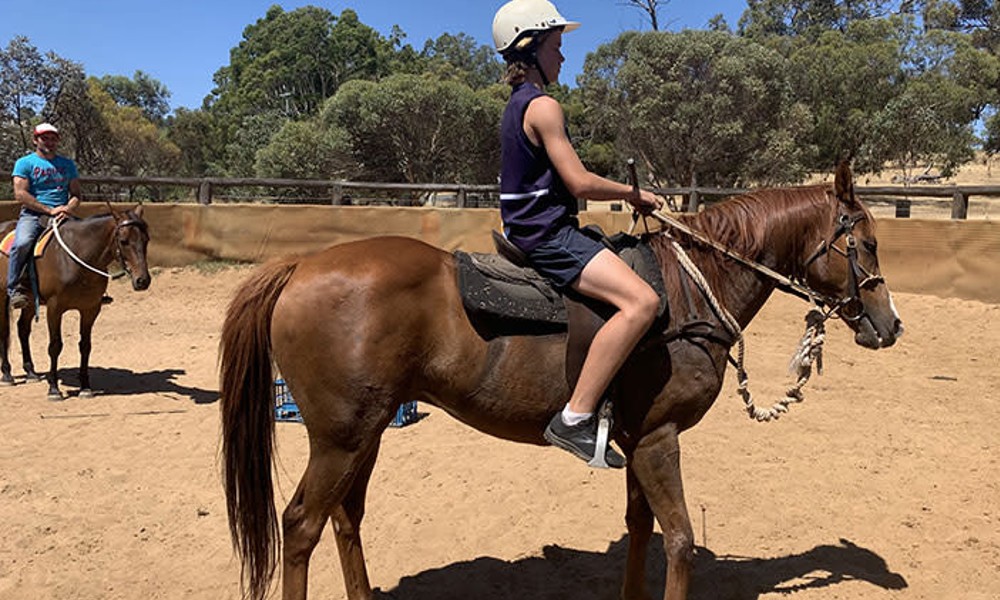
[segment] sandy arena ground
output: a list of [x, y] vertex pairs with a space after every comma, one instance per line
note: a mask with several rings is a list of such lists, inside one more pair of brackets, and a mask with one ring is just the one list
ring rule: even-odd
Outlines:
[[[993, 600], [1000, 598], [1000, 368], [1000, 305], [898, 293], [895, 300], [908, 332], [895, 347], [875, 353], [855, 346], [845, 326], [832, 324], [826, 342], [826, 370], [806, 387], [807, 401], [776, 424], [755, 424], [745, 417], [731, 374], [717, 404], [700, 425], [682, 436], [686, 492], [698, 547], [692, 599]], [[4, 599], [238, 599], [239, 566], [231, 553], [218, 461], [217, 347], [223, 311], [234, 288], [249, 272], [244, 268], [158, 270], [149, 291], [135, 294], [121, 281], [111, 284], [117, 302], [106, 308], [95, 328], [92, 377], [96, 399], [76, 398], [76, 316], [67, 319], [62, 375], [69, 398], [60, 404], [46, 401], [44, 383], [0, 388], [0, 597]], [[414, 426], [387, 430], [370, 491], [364, 532], [370, 576], [385, 599], [616, 599], [626, 547], [624, 474], [592, 471], [562, 452], [500, 441], [465, 427], [437, 409], [420, 404], [424, 418]], [[776, 398], [792, 380], [785, 367], [802, 332], [803, 303], [778, 294], [748, 330], [748, 366], [757, 403]], [[290, 495], [305, 464], [307, 447], [303, 426], [279, 422], [279, 510]], [[345, 597], [332, 534], [327, 530], [312, 561], [311, 598]], [[657, 533], [648, 562], [648, 579], [655, 598], [661, 595], [664, 557]], [[32, 344], [38, 366], [47, 368], [46, 334], [37, 329]]]

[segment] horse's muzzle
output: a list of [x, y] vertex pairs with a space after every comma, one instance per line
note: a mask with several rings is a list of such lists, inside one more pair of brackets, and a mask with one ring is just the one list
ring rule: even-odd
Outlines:
[[147, 275], [132, 278], [132, 286], [135, 291], [143, 291], [149, 288], [151, 281], [151, 277]]

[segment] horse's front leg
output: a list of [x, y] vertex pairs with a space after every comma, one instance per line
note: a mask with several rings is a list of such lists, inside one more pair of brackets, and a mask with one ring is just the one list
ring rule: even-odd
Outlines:
[[18, 337], [21, 348], [22, 356], [22, 363], [25, 374], [25, 378], [27, 382], [40, 381], [41, 377], [34, 368], [30, 345], [31, 322], [35, 314], [35, 310], [33, 306], [21, 310], [17, 324]]
[[50, 369], [47, 375], [47, 379], [49, 386], [49, 390], [47, 396], [49, 400], [54, 401], [64, 400], [64, 397], [59, 389], [58, 380], [58, 359], [63, 347], [61, 325], [62, 311], [54, 310], [51, 305], [46, 312], [49, 336], [48, 351], [50, 362]]
[[629, 542], [624, 579], [621, 591], [621, 600], [646, 600], [650, 598], [645, 587], [645, 566], [648, 549], [648, 544], [653, 532], [653, 513], [634, 471], [634, 466], [630, 463], [626, 471], [627, 497], [626, 523], [629, 535]]
[[80, 361], [79, 377], [80, 381], [80, 387], [79, 398], [92, 398], [93, 394], [90, 383], [89, 376], [89, 361], [92, 345], [92, 331], [94, 323], [100, 312], [100, 303], [96, 308], [84, 311], [80, 310], [80, 339], [79, 343]]
[[684, 600], [687, 596], [693, 560], [694, 546], [693, 533], [684, 498], [680, 464], [680, 453], [677, 428], [675, 424], [667, 423], [643, 437], [640, 441], [633, 455], [633, 464], [636, 477], [663, 532], [667, 566], [664, 600]]

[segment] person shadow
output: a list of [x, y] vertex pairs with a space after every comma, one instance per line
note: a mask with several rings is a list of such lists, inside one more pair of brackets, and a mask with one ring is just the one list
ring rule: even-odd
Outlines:
[[[456, 563], [402, 578], [395, 588], [376, 591], [375, 598], [382, 600], [455, 600], [471, 598], [510, 600], [523, 598], [546, 599], [602, 600], [618, 598], [628, 541], [626, 535], [611, 544], [606, 553], [575, 550], [554, 545], [544, 546], [541, 557], [528, 557], [510, 561], [487, 557]], [[900, 590], [909, 586], [903, 576], [890, 570], [882, 556], [841, 538], [837, 544], [820, 545], [802, 553], [770, 558], [754, 558], [715, 554], [707, 548], [697, 546], [688, 600], [758, 600], [762, 594], [778, 593], [787, 594], [802, 590], [832, 587], [847, 581], [862, 581], [885, 590]], [[664, 588], [665, 558], [661, 535], [655, 534], [651, 540], [646, 566], [646, 588], [653, 598], [661, 598]]]
[[[135, 372], [127, 369], [113, 368], [91, 367], [90, 372], [91, 387], [96, 395], [114, 395], [127, 396], [149, 394], [155, 394], [165, 396], [175, 400], [190, 400], [196, 405], [216, 403], [219, 399], [219, 392], [180, 384], [178, 378], [187, 373], [182, 369], [165, 369], [153, 371]], [[78, 396], [79, 380], [78, 368], [68, 368], [59, 372], [60, 382], [69, 387], [65, 391], [68, 397]]]

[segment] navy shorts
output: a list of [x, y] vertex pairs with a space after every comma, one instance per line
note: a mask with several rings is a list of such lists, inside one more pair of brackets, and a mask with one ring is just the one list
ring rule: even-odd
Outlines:
[[601, 242], [589, 237], [572, 225], [565, 225], [527, 254], [528, 261], [535, 269], [558, 288], [569, 288], [581, 274], [585, 266], [605, 247]]

